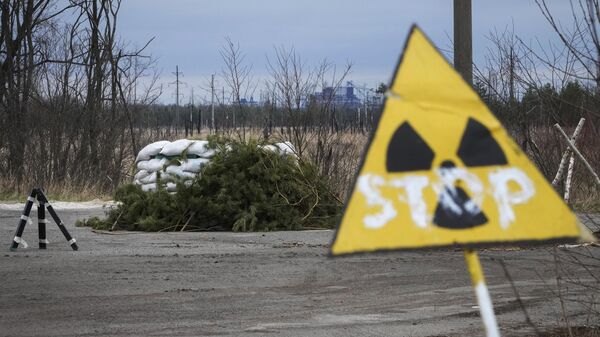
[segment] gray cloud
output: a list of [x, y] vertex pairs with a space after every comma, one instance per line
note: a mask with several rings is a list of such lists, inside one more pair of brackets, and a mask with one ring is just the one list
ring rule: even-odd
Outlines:
[[[125, 0], [121, 8], [120, 26], [123, 39], [141, 45], [152, 37], [156, 38], [147, 50], [159, 59], [158, 64], [162, 71], [162, 81], [166, 83], [173, 80], [171, 74], [177, 64], [185, 75], [184, 79], [191, 86], [198, 86], [213, 73], [219, 73], [221, 61], [218, 51], [227, 36], [239, 42], [248, 62], [252, 64], [257, 79], [266, 75], [265, 56], [272, 53], [273, 46], [294, 47], [307, 62], [316, 63], [324, 57], [340, 65], [349, 60], [355, 65], [350, 79], [369, 85], [388, 80], [401, 50], [407, 32], [412, 23], [417, 23], [441, 49], [451, 50], [452, 22], [452, 0], [413, 1], [385, 0], [362, 1], [356, 0], [314, 0], [292, 1], [270, 0], [253, 1], [233, 0], [209, 1], [179, 0], [175, 1], [153, 0]], [[527, 41], [536, 38], [544, 41], [556, 39], [533, 1], [515, 0], [498, 1], [490, 0], [473, 0], [474, 57], [477, 63], [482, 61], [489, 43], [486, 36], [494, 27], [500, 30], [513, 25], [516, 32]], [[565, 23], [569, 24], [570, 8], [566, 1], [553, 1], [552, 8]], [[167, 89], [162, 101], [168, 102], [172, 99]]]

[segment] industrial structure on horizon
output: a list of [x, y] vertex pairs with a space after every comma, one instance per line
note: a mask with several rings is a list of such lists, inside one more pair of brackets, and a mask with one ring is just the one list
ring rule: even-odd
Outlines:
[[[319, 104], [325, 104], [335, 108], [364, 109], [369, 109], [383, 105], [384, 94], [373, 88], [369, 88], [365, 85], [359, 86], [355, 86], [352, 81], [348, 81], [345, 85], [339, 86], [324, 86], [321, 90], [302, 98], [301, 103], [301, 107], [306, 107], [312, 102]], [[260, 97], [257, 101], [254, 96], [240, 98], [240, 105], [250, 107], [257, 107], [263, 104], [269, 104], [271, 97], [262, 91]], [[225, 102], [225, 93], [223, 89], [223, 98], [220, 104], [228, 105], [232, 102]]]

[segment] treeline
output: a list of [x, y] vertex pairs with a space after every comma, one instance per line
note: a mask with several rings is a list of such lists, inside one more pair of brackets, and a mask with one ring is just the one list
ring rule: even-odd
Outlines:
[[540, 126], [550, 126], [558, 122], [561, 126], [571, 127], [575, 126], [581, 118], [588, 118], [594, 120], [598, 117], [596, 112], [598, 99], [595, 88], [587, 88], [577, 81], [571, 81], [558, 88], [546, 83], [540, 87], [530, 87], [518, 98], [503, 98], [493, 94], [481, 83], [476, 83], [476, 89], [491, 110], [508, 126], [512, 128], [522, 123]]
[[[600, 146], [600, 112], [598, 105], [600, 99], [595, 88], [584, 87], [579, 81], [571, 81], [558, 88], [546, 83], [539, 87], [529, 87], [521, 96], [512, 98], [502, 97], [492, 93], [480, 82], [476, 84], [476, 89], [488, 106], [500, 120], [521, 147], [544, 173], [548, 179], [552, 180], [558, 167], [562, 152], [567, 146], [565, 142], [552, 126], [557, 123], [566, 130], [572, 132], [582, 117], [586, 119], [585, 126], [581, 135], [577, 142], [580, 149], [596, 168], [600, 168], [600, 157], [596, 149]], [[588, 174], [582, 168], [580, 178], [580, 183], [584, 183], [590, 187], [594, 185]]]
[[[227, 38], [220, 52], [223, 67], [217, 76], [227, 95], [227, 105], [214, 96], [214, 105], [177, 106], [156, 104], [162, 92], [152, 57], [144, 52], [145, 46], [135, 47], [119, 39], [118, 18], [121, 0], [0, 0], [0, 194], [27, 190], [36, 185], [56, 190], [89, 191], [100, 195], [111, 193], [117, 186], [130, 179], [135, 154], [144, 144], [159, 139], [173, 139], [211, 133], [246, 139], [250, 137], [291, 141], [304, 159], [316, 164], [322, 174], [329, 178], [335, 192], [342, 196], [355, 171], [361, 152], [380, 110], [380, 101], [367, 99], [362, 106], [344, 107], [335, 103], [335, 96], [347, 79], [353, 65], [337, 66], [325, 60], [311, 66], [292, 48], [275, 47], [266, 60], [268, 76], [259, 83], [238, 44]], [[570, 130], [582, 116], [588, 120], [580, 141], [581, 149], [597, 169], [600, 165], [600, 125], [599, 121], [600, 45], [594, 35], [598, 25], [598, 6], [592, 1], [573, 14], [581, 23], [577, 30], [567, 31], [554, 24], [553, 15], [541, 0], [536, 2], [563, 43], [542, 49], [527, 44], [511, 31], [489, 33], [492, 45], [483, 63], [475, 66], [475, 88], [527, 153], [549, 178], [553, 175], [565, 145], [550, 127], [556, 122]], [[250, 105], [243, 99], [253, 96], [260, 83], [262, 95], [260, 105]], [[326, 86], [334, 89], [317, 98], [316, 94]], [[369, 93], [362, 92], [360, 99], [370, 98]], [[581, 185], [588, 178], [582, 174]], [[383, 85], [378, 92], [386, 91]]]
[[25, 189], [34, 184], [61, 184], [67, 181], [80, 189], [93, 185], [103, 191], [111, 190], [120, 183], [126, 161], [143, 141], [140, 130], [134, 129], [134, 116], [140, 104], [152, 104], [160, 92], [153, 85], [152, 79], [144, 81], [151, 84], [142, 89], [137, 86], [142, 76], [151, 76], [152, 59], [142, 54], [144, 48], [134, 48], [121, 42], [118, 36], [118, 16], [121, 0], [82, 0], [60, 1], [36, 0], [1, 0], [0, 5], [0, 161], [1, 188], [5, 190]]
[[[546, 20], [550, 29], [555, 33], [556, 39], [550, 43], [533, 39], [528, 41], [521, 37], [510, 28], [500, 31], [494, 29], [487, 35], [490, 45], [482, 63], [474, 65], [475, 88], [522, 148], [551, 181], [554, 177], [563, 152], [567, 147], [564, 140], [552, 126], [557, 123], [570, 134], [581, 118], [587, 119], [577, 145], [596, 171], [600, 170], [600, 154], [597, 150], [600, 144], [600, 43], [595, 32], [599, 29], [600, 7], [596, 1], [586, 0], [578, 1], [572, 0], [573, 10], [571, 14], [572, 26], [558, 24], [558, 18], [545, 0], [536, 0], [540, 13]], [[574, 173], [575, 185], [574, 190], [584, 199], [597, 200], [598, 190], [591, 176], [577, 160]]]
[[[309, 67], [293, 49], [276, 48], [268, 64], [271, 77], [266, 83], [268, 98], [260, 107], [243, 105], [243, 100], [257, 87], [251, 76], [251, 66], [247, 65], [238, 45], [228, 40], [220, 51], [224, 65], [220, 75], [226, 86], [231, 105], [216, 104], [213, 122], [211, 107], [174, 107], [155, 104], [163, 89], [158, 84], [153, 59], [144, 53], [145, 45], [137, 49], [119, 38], [118, 22], [121, 0], [82, 0], [60, 1], [36, 0], [0, 0], [0, 194], [12, 191], [24, 191], [35, 185], [75, 191], [91, 190], [100, 195], [111, 192], [128, 177], [133, 158], [141, 146], [157, 138], [173, 139], [204, 130], [245, 138], [258, 129], [264, 137], [279, 136], [293, 141], [302, 152], [311, 144], [318, 144], [318, 153], [331, 152], [329, 133], [347, 131], [366, 132], [373, 119], [374, 107], [366, 107], [360, 112], [337, 108], [331, 103], [337, 90], [351, 69], [350, 64], [340, 72], [330, 63], [324, 61], [315, 67]], [[325, 82], [336, 89], [318, 102], [309, 99]], [[309, 129], [315, 136], [306, 136]], [[331, 161], [336, 156], [328, 155]]]
[[213, 110], [211, 105], [190, 105], [179, 107], [172, 105], [157, 104], [138, 107], [134, 120], [134, 126], [160, 135], [169, 136], [183, 135], [185, 136], [209, 132], [222, 133], [242, 132], [244, 128], [253, 132], [258, 131], [266, 135], [270, 135], [292, 127], [300, 127], [307, 131], [318, 129], [325, 127], [332, 132], [339, 132], [366, 133], [370, 131], [381, 109], [381, 104], [373, 104], [359, 108], [354, 107], [332, 106], [327, 113], [316, 104], [312, 106], [307, 106], [290, 116], [287, 111], [268, 103], [252, 106], [247, 106], [241, 109], [228, 105], [219, 105], [214, 107], [214, 127], [213, 123]]

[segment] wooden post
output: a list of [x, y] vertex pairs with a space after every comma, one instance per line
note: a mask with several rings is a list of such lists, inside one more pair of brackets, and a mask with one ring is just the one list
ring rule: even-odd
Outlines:
[[473, 84], [472, 51], [472, 19], [471, 0], [454, 0], [454, 67], [471, 86]]
[[589, 163], [581, 153], [576, 147], [574, 143], [570, 140], [568, 136], [560, 126], [557, 122], [554, 126], [559, 132], [562, 135], [570, 149], [575, 153], [584, 164], [587, 170], [591, 173], [594, 178], [595, 182], [599, 187], [600, 185], [600, 178], [594, 170]]
[[569, 203], [572, 178], [574, 168], [575, 160], [574, 154], [571, 153], [569, 161], [569, 164], [566, 178], [565, 183], [564, 199], [565, 203]]
[[[570, 148], [567, 148], [563, 154], [555, 177], [552, 182], [552, 186], [556, 186], [561, 179], [564, 173], [564, 170], [567, 158], [569, 158], [569, 154], [571, 154]], [[573, 134], [570, 140], [575, 144], [578, 137], [585, 122], [585, 118], [581, 118], [577, 125]]]

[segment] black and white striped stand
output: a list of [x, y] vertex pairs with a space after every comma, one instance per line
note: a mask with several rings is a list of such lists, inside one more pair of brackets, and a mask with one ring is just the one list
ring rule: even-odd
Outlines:
[[21, 243], [27, 249], [27, 244], [21, 237], [25, 227], [29, 219], [30, 212], [34, 202], [37, 198], [38, 204], [38, 227], [39, 249], [46, 249], [47, 244], [49, 243], [46, 237], [46, 225], [47, 221], [45, 217], [45, 209], [47, 208], [50, 215], [56, 223], [73, 250], [79, 250], [76, 241], [69, 233], [64, 224], [58, 216], [46, 197], [41, 188], [34, 188], [28, 198], [11, 246], [10, 250], [16, 250]]
[[38, 229], [39, 245], [39, 249], [46, 249], [47, 245], [49, 242], [46, 237], [46, 224], [47, 222], [45, 216], [45, 203], [38, 200]]
[[22, 239], [22, 235], [25, 227], [29, 219], [30, 212], [37, 195], [37, 189], [33, 189], [27, 199], [23, 213], [20, 218], [20, 221], [17, 228], [16, 233], [10, 248], [12, 250], [16, 250], [19, 244], [23, 244], [24, 248], [28, 246], [26, 242]]
[[58, 226], [60, 230], [74, 251], [75, 250], [79, 250], [75, 239], [71, 237], [64, 224], [58, 216], [50, 203], [41, 189], [37, 189], [37, 198], [40, 203], [44, 203], [50, 215]]

